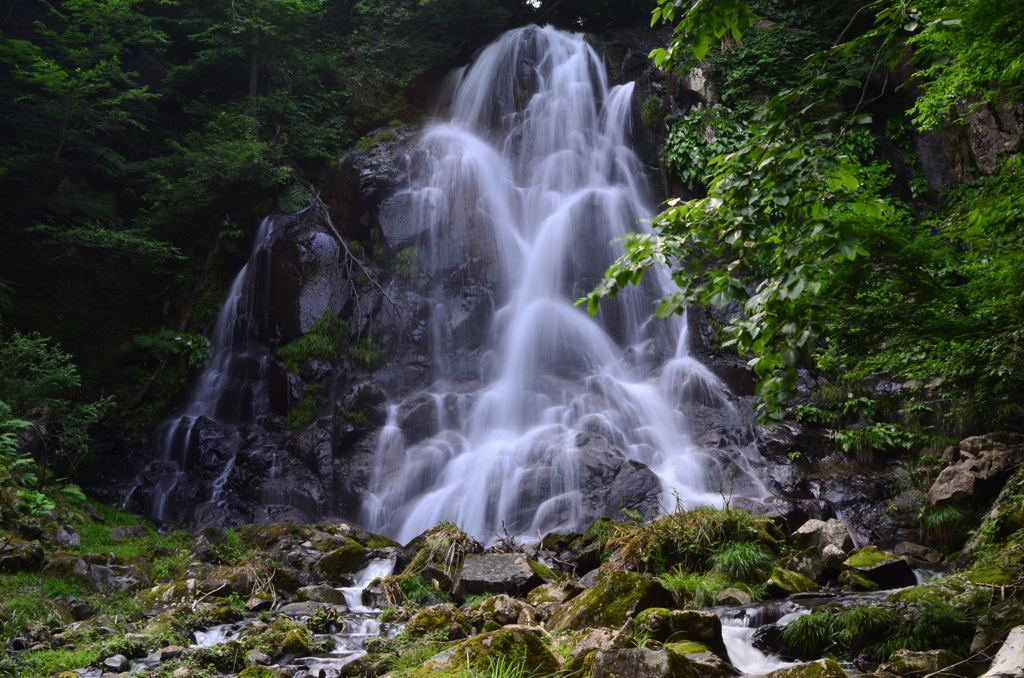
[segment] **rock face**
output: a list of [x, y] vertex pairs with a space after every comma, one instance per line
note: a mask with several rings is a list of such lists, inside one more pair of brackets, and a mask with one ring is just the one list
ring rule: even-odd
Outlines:
[[1024, 678], [1024, 626], [1017, 626], [1011, 630], [1006, 640], [995, 657], [989, 669], [981, 678]]
[[991, 436], [979, 436], [963, 440], [959, 445], [959, 461], [943, 469], [928, 492], [928, 501], [933, 504], [968, 504], [974, 501], [975, 497], [980, 497], [999, 489], [1009, 476], [1015, 466], [1024, 460], [1024, 445], [1007, 445], [996, 440]]
[[690, 661], [685, 657], [667, 649], [631, 648], [633, 649], [618, 649], [596, 652], [593, 661], [592, 678], [698, 678], [698, 673]]

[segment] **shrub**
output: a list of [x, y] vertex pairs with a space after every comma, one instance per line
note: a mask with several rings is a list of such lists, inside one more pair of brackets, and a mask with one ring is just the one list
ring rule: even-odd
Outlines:
[[314, 360], [332, 362], [336, 360], [340, 345], [348, 330], [348, 323], [334, 314], [332, 309], [328, 307], [320, 318], [313, 324], [308, 332], [302, 336], [277, 350], [277, 354], [293, 372], [299, 372], [301, 365]]

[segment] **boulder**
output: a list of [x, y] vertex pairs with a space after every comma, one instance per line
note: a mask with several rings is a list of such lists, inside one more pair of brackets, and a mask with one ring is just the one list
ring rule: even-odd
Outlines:
[[81, 545], [81, 537], [71, 525], [60, 525], [57, 529], [53, 540], [60, 545], [78, 549]]
[[997, 441], [991, 436], [976, 436], [960, 442], [960, 461], [947, 467], [941, 471], [928, 492], [928, 500], [932, 505], [945, 503], [962, 504], [981, 503], [999, 490], [1014, 468], [1024, 457], [1024, 445], [1007, 445]]
[[488, 621], [492, 621], [501, 626], [516, 623], [522, 615], [528, 608], [532, 613], [532, 606], [503, 594], [499, 594], [463, 607], [461, 611], [474, 623], [481, 628]]
[[366, 549], [356, 541], [349, 541], [344, 545], [322, 556], [316, 563], [316, 569], [330, 581], [337, 581], [345, 574], [353, 574], [364, 568], [369, 560]]
[[860, 575], [874, 582], [882, 589], [893, 589], [916, 585], [916, 577], [909, 563], [895, 554], [882, 551], [870, 545], [864, 547], [853, 554], [842, 564], [845, 569], [854, 570]]
[[527, 594], [526, 601], [533, 606], [537, 606], [542, 604], [551, 602], [562, 603], [574, 597], [583, 591], [584, 587], [580, 586], [576, 581], [566, 578], [536, 587]]
[[728, 678], [741, 675], [740, 671], [727, 661], [710, 651], [706, 650], [700, 650], [700, 644], [688, 642], [682, 643], [673, 643], [665, 645], [666, 648], [684, 656], [694, 665], [700, 678]]
[[633, 621], [636, 632], [649, 634], [650, 638], [661, 643], [688, 641], [696, 642], [704, 646], [704, 651], [708, 649], [729, 662], [728, 653], [723, 639], [721, 621], [715, 612], [691, 610], [671, 610], [663, 608], [652, 608], [640, 612]]
[[772, 571], [766, 583], [766, 588], [769, 595], [773, 597], [781, 597], [797, 593], [802, 593], [820, 590], [818, 584], [799, 573], [776, 567]]
[[298, 601], [313, 601], [331, 604], [337, 606], [344, 606], [347, 604], [343, 592], [331, 587], [324, 585], [313, 585], [299, 588], [296, 592]]
[[937, 550], [909, 542], [901, 542], [892, 549], [895, 555], [908, 557], [925, 564], [939, 564], [945, 557]]
[[699, 678], [700, 674], [691, 662], [684, 656], [664, 647], [659, 649], [641, 648], [599, 650], [594, 654], [591, 678]]
[[961, 663], [963, 659], [949, 650], [942, 649], [920, 652], [903, 649], [893, 653], [887, 662], [881, 665], [878, 670], [902, 676], [917, 676], [931, 674], [952, 667], [955, 663], [960, 665], [942, 672], [945, 675], [956, 675], [965, 678], [973, 678], [974, 674], [971, 666], [966, 663]]
[[115, 673], [119, 673], [127, 671], [130, 666], [130, 662], [128, 658], [121, 654], [117, 654], [103, 660], [103, 666]]
[[847, 570], [840, 573], [838, 578], [838, 582], [841, 586], [850, 588], [859, 591], [874, 591], [880, 588], [878, 584], [855, 570]]
[[436, 434], [439, 430], [438, 402], [434, 395], [427, 393], [419, 393], [410, 397], [399, 407], [397, 419], [407, 445], [411, 445]]
[[1017, 626], [1012, 629], [994, 659], [989, 669], [981, 678], [1024, 678], [1024, 626]]
[[846, 553], [841, 549], [833, 544], [828, 544], [822, 550], [822, 563], [826, 572], [840, 570], [844, 561], [846, 560]]
[[673, 596], [658, 583], [636, 573], [612, 571], [604, 575], [596, 585], [565, 604], [549, 619], [548, 626], [553, 632], [599, 627], [619, 628], [627, 621], [647, 608], [673, 606]]
[[405, 628], [405, 633], [414, 638], [424, 638], [436, 633], [444, 634], [448, 640], [456, 640], [464, 638], [469, 634], [472, 626], [470, 620], [451, 604], [439, 604], [422, 609], [411, 617]]
[[[786, 569], [793, 571], [812, 581], [823, 581], [822, 578], [826, 570], [825, 561], [821, 550], [815, 547], [810, 547], [788, 558], [782, 563]], [[835, 548], [831, 543], [825, 546]]]
[[754, 678], [846, 678], [847, 675], [840, 665], [833, 659], [823, 659], [818, 661], [782, 668]]
[[722, 605], [744, 605], [752, 602], [752, 597], [747, 593], [738, 589], [730, 587], [723, 590], [716, 598], [716, 602]]
[[36, 571], [43, 561], [44, 553], [43, 549], [39, 544], [19, 539], [10, 539], [0, 547], [0, 571], [7, 572]]
[[535, 570], [534, 563], [522, 554], [484, 554], [467, 556], [454, 589], [455, 595], [462, 596], [487, 593], [503, 593], [513, 596], [520, 596], [544, 582]]
[[795, 540], [805, 548], [815, 547], [822, 551], [829, 544], [834, 545], [845, 553], [854, 548], [854, 544], [848, 530], [842, 522], [834, 518], [824, 521], [813, 519], [803, 524], [794, 534]]
[[130, 525], [128, 526], [115, 527], [110, 529], [110, 535], [113, 540], [118, 543], [131, 538], [143, 538], [149, 535], [146, 527], [141, 525]]
[[422, 663], [412, 674], [413, 678], [455, 678], [470, 673], [489, 673], [496, 663], [501, 662], [506, 666], [520, 667], [523, 675], [553, 675], [560, 669], [560, 664], [543, 638], [545, 632], [541, 629], [517, 626], [509, 626], [504, 628], [475, 636], [459, 643]]

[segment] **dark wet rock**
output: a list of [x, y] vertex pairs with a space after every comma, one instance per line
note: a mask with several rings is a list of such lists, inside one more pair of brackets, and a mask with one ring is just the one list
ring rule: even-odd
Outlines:
[[518, 554], [484, 554], [482, 555], [471, 555], [466, 558], [454, 589], [455, 594], [461, 596], [486, 593], [504, 593], [519, 597], [543, 582], [528, 557]]
[[772, 623], [770, 624], [765, 624], [757, 628], [751, 639], [751, 643], [754, 648], [767, 655], [781, 655], [785, 650], [779, 639], [779, 635], [783, 625], [778, 623]]
[[915, 585], [917, 581], [912, 569], [906, 560], [894, 554], [879, 550], [871, 545], [862, 548], [850, 556], [843, 564], [844, 568], [855, 571], [859, 575], [873, 582], [883, 589], [901, 588]]
[[411, 445], [437, 433], [439, 429], [439, 416], [437, 399], [433, 395], [426, 393], [421, 393], [410, 397], [399, 407], [398, 416], [398, 423], [403, 432], [406, 443]]
[[9, 539], [0, 548], [0, 571], [7, 572], [36, 571], [43, 562], [44, 552], [42, 546], [33, 542], [16, 539]]
[[313, 601], [331, 604], [337, 606], [342, 606], [346, 605], [346, 600], [344, 594], [340, 591], [334, 588], [323, 585], [313, 585], [299, 588], [296, 593], [299, 602], [306, 601]]
[[937, 564], [944, 560], [942, 553], [936, 550], [910, 542], [902, 542], [893, 547], [892, 552], [896, 555], [909, 557], [921, 563], [931, 565]]

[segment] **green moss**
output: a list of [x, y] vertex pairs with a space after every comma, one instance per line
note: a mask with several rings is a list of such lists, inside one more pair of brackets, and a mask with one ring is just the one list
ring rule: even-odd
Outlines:
[[597, 585], [576, 597], [569, 603], [558, 610], [548, 623], [548, 627], [556, 631], [593, 627], [619, 628], [632, 614], [653, 607], [658, 607], [672, 603], [671, 595], [660, 585], [639, 574], [626, 572], [610, 572]]
[[498, 630], [503, 627], [494, 620], [487, 620], [483, 626], [483, 632], [489, 632]]
[[317, 564], [318, 570], [330, 579], [337, 579], [341, 574], [354, 573], [364, 567], [367, 561], [366, 549], [355, 541], [349, 541], [348, 543], [323, 556]]
[[360, 341], [350, 347], [348, 353], [349, 357], [360, 366], [369, 369], [373, 369], [380, 363], [386, 352], [384, 348], [380, 346], [374, 338], [368, 335], [363, 337]]
[[457, 639], [465, 637], [470, 631], [472, 625], [468, 618], [452, 605], [448, 604], [439, 604], [424, 609], [413, 615], [406, 626], [405, 633], [412, 638], [420, 638], [442, 633], [449, 639]]
[[849, 586], [856, 590], [865, 591], [873, 591], [879, 589], [879, 585], [856, 570], [846, 570], [839, 575], [838, 582], [840, 585]]
[[307, 426], [314, 421], [321, 405], [326, 396], [323, 386], [317, 382], [312, 382], [305, 386], [302, 397], [298, 403], [289, 409], [286, 418], [286, 424], [289, 429], [298, 429]]
[[772, 678], [846, 678], [846, 673], [838, 663], [832, 659], [823, 659], [817, 661], [790, 667], [787, 667], [771, 672]]
[[709, 647], [701, 643], [693, 641], [681, 641], [683, 642], [666, 643], [665, 647], [680, 655], [697, 654], [711, 651]]
[[696, 642], [722, 656], [728, 656], [722, 636], [721, 622], [715, 613], [709, 611], [683, 610], [671, 610], [664, 608], [651, 608], [638, 614], [634, 621], [634, 627], [637, 633], [644, 634], [652, 640], [662, 643], [681, 643], [685, 641]]
[[767, 587], [770, 593], [778, 594], [779, 589], [787, 594], [816, 591], [820, 588], [816, 583], [798, 573], [777, 567], [772, 570], [767, 583]]
[[556, 573], [550, 568], [535, 560], [530, 559], [528, 562], [531, 568], [536, 575], [546, 582], [552, 582], [558, 579], [558, 574]]
[[979, 584], [1000, 585], [1008, 585], [1014, 582], [1016, 572], [996, 565], [990, 565], [973, 568], [964, 573], [964, 577], [970, 582]]
[[88, 666], [97, 660], [99, 652], [96, 648], [41, 650], [23, 655], [24, 665], [24, 673], [18, 674], [27, 677], [47, 677], [65, 671], [69, 671]]
[[316, 360], [328, 362], [336, 362], [341, 342], [348, 332], [348, 325], [346, 321], [336, 316], [329, 306], [320, 318], [312, 325], [307, 333], [284, 346], [277, 349], [276, 353], [285, 363], [288, 368], [297, 374], [303, 364]]
[[593, 671], [594, 657], [596, 652], [596, 648], [592, 648], [584, 651], [575, 656], [570, 656], [566, 661], [564, 668], [564, 674], [568, 676], [590, 676]]
[[868, 545], [858, 550], [845, 561], [844, 566], [856, 568], [862, 568], [873, 567], [890, 559], [896, 558], [895, 555], [879, 550], [874, 546]]
[[502, 629], [473, 637], [456, 645], [449, 665], [444, 666], [428, 661], [419, 667], [412, 675], [416, 678], [457, 678], [469, 672], [492, 674], [496, 668], [515, 671], [515, 675], [552, 675], [559, 671], [560, 665], [545, 642], [535, 634], [518, 629]]
[[275, 674], [263, 667], [255, 666], [248, 666], [238, 674], [238, 678], [275, 678]]

